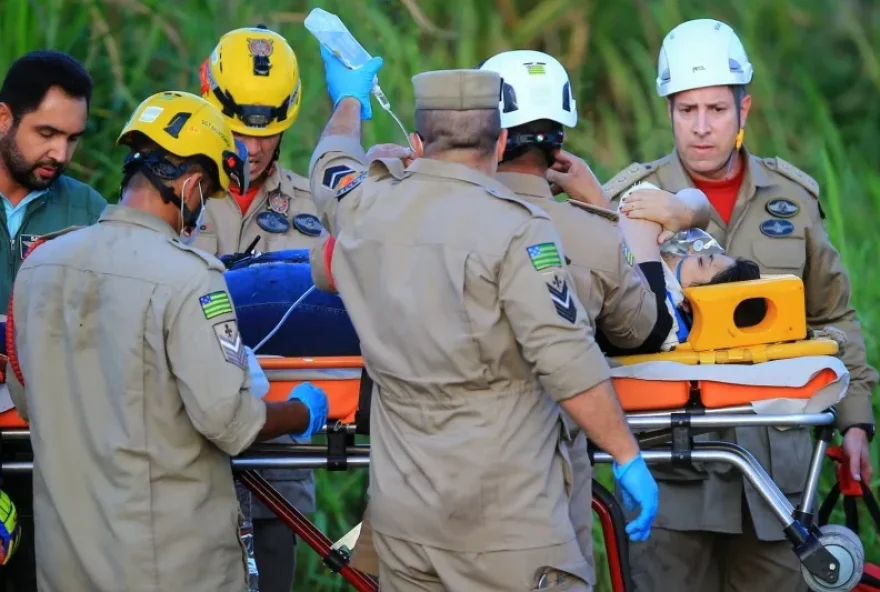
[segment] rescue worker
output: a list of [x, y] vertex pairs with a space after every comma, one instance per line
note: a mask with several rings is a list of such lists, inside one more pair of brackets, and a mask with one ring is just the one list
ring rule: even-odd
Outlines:
[[[334, 244], [330, 272], [361, 340], [364, 364], [375, 383], [371, 408], [370, 512], [382, 590], [497, 590], [546, 589], [591, 590], [589, 568], [582, 555], [567, 511], [571, 469], [567, 455], [562, 410], [616, 459], [615, 473], [642, 509], [640, 516], [626, 527], [637, 541], [649, 536], [655, 487], [610, 385], [608, 364], [596, 345], [587, 316], [572, 287], [561, 244], [545, 212], [518, 198], [493, 178], [508, 135], [501, 129], [498, 102], [502, 85], [498, 73], [464, 70], [423, 73], [414, 78], [417, 159], [406, 170], [396, 158], [364, 164], [360, 119], [371, 119], [370, 90], [383, 61], [375, 57], [358, 70], [349, 70], [322, 47], [328, 87], [335, 110], [312, 157], [309, 173], [313, 196]], [[328, 171], [344, 168], [358, 176], [334, 192], [321, 186]]]
[[[702, 189], [714, 206], [708, 231], [732, 257], [754, 259], [763, 274], [796, 274], [804, 280], [808, 325], [817, 329], [830, 325], [847, 332], [848, 342], [841, 356], [852, 377], [847, 396], [838, 407], [837, 426], [844, 435], [843, 445], [853, 478], [870, 481], [871, 469], [868, 444], [875, 432], [870, 395], [878, 380], [877, 372], [868, 365], [860, 323], [850, 302], [851, 286], [838, 252], [831, 243], [823, 223], [819, 185], [805, 173], [778, 157], [762, 158], [750, 153], [742, 142], [752, 100], [746, 89], [754, 73], [744, 48], [734, 31], [726, 23], [708, 19], [683, 22], [665, 37], [658, 60], [657, 92], [667, 99], [675, 150], [661, 159], [647, 163], [633, 163], [603, 186], [607, 195], [628, 216], [639, 217], [641, 208], [652, 199], [651, 192], [635, 191], [633, 204], [620, 203], [619, 196], [638, 181], [647, 181], [670, 193], [690, 186]], [[631, 546], [633, 575], [638, 592], [657, 590], [805, 590], [798, 561], [777, 522], [760, 498], [735, 469], [726, 465], [653, 471], [660, 483], [661, 507], [655, 532], [649, 541]], [[714, 435], [711, 439], [735, 442], [750, 451], [792, 500], [801, 495], [812, 449], [809, 429], [739, 428]]]
[[[0, 251], [0, 331], [5, 333], [6, 311], [15, 276], [27, 250], [40, 236], [72, 226], [85, 226], [95, 223], [108, 202], [94, 189], [66, 175], [66, 170], [85, 131], [90, 107], [93, 83], [90, 75], [79, 62], [67, 54], [52, 50], [41, 50], [27, 53], [12, 63], [0, 87], [0, 195], [3, 205], [0, 215], [0, 241], [4, 246]], [[18, 506], [21, 536], [16, 555], [0, 572], [0, 590], [36, 591], [36, 572], [33, 543], [32, 485], [30, 476], [5, 476], [3, 487]], [[5, 340], [0, 346], [0, 366], [5, 367]], [[0, 382], [6, 379], [0, 371]]]
[[[499, 106], [501, 127], [508, 131], [506, 146], [495, 178], [524, 200], [544, 210], [549, 215], [565, 249], [576, 294], [584, 306], [593, 331], [618, 347], [647, 353], [659, 351], [672, 326], [672, 319], [665, 304], [666, 293], [660, 253], [656, 238], [627, 237], [639, 262], [640, 273], [627, 255], [616, 213], [581, 201], [556, 202], [548, 178], [557, 180], [566, 193], [601, 191], [601, 186], [583, 161], [566, 153], [565, 157], [571, 165], [565, 173], [551, 169], [562, 146], [564, 135], [563, 126], [574, 127], [578, 117], [569, 79], [564, 67], [553, 57], [541, 52], [522, 50], [501, 53], [483, 62], [478, 68], [499, 73], [503, 81]], [[592, 544], [591, 471], [585, 435], [566, 417], [573, 437], [568, 450], [574, 470], [570, 510], [577, 537], [590, 571], [589, 584], [595, 584]], [[379, 562], [372, 547], [370, 516], [366, 511], [361, 526], [361, 534], [352, 554], [352, 566], [375, 575]], [[406, 159], [409, 151], [404, 147], [387, 144], [373, 147], [367, 156], [386, 155]]]
[[[299, 116], [302, 94], [302, 85], [296, 54], [283, 37], [261, 25], [254, 28], [240, 28], [224, 34], [200, 70], [202, 96], [218, 108], [237, 139], [248, 148], [251, 184], [247, 192], [232, 184], [225, 198], [208, 202], [206, 219], [193, 245], [228, 261], [251, 247], [258, 236], [254, 249], [262, 252], [309, 248], [322, 233], [309, 190], [308, 180], [280, 166], [278, 162], [282, 137]], [[255, 498], [244, 512], [252, 517], [254, 551], [261, 592], [290, 592], [295, 574], [297, 540], [293, 531]], [[313, 471], [308, 469], [269, 469], [257, 471], [301, 513], [315, 512], [315, 491]], [[246, 503], [251, 497], [245, 489], [241, 494]], [[290, 443], [289, 438], [283, 437], [277, 441]]]
[[293, 390], [287, 403], [265, 403], [251, 393], [247, 360], [218, 258], [190, 246], [187, 236], [202, 219], [205, 198], [223, 196], [232, 178], [247, 190], [247, 156], [216, 109], [197, 95], [171, 91], [150, 96], [136, 109], [117, 140], [131, 148], [123, 169], [121, 204], [107, 207], [97, 224], [58, 236], [36, 247], [24, 262], [15, 283], [13, 299], [15, 354], [10, 356], [10, 392], [20, 414], [30, 422], [33, 448], [39, 589], [48, 592], [202, 590], [241, 592], [246, 588], [246, 567], [238, 533], [238, 511], [230, 460], [253, 443], [291, 433], [309, 436], [326, 422], [327, 400], [321, 391], [307, 383]]

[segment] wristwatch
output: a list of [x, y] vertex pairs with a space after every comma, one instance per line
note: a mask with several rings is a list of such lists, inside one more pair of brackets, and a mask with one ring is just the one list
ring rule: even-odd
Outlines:
[[841, 436], [845, 436], [848, 430], [854, 427], [862, 429], [866, 432], [869, 444], [873, 440], [875, 433], [875, 424], [863, 424], [853, 424], [841, 431]]

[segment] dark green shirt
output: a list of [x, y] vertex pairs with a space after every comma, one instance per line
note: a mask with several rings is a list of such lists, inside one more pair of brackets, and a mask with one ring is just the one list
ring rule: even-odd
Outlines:
[[6, 246], [0, 250], [0, 313], [5, 315], [15, 276], [28, 247], [41, 236], [72, 226], [87, 226], [95, 223], [108, 203], [99, 193], [87, 185], [62, 174], [42, 195], [28, 203], [21, 226], [16, 236], [10, 236], [7, 223], [5, 209], [0, 206], [0, 237]]

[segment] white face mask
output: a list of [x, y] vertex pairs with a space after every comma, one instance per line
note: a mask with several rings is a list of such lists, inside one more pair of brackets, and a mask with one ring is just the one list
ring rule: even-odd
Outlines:
[[[206, 209], [200, 181], [198, 185], [201, 206], [197, 219], [192, 231], [189, 235], [184, 231], [181, 232], [180, 239], [182, 243], [188, 246], [192, 245], [199, 233], [203, 224]], [[183, 214], [183, 200], [181, 200], [180, 214], [181, 216], [181, 225], [183, 226], [184, 215]], [[184, 184], [181, 193], [185, 195], [186, 185], [189, 181], [189, 178]]]

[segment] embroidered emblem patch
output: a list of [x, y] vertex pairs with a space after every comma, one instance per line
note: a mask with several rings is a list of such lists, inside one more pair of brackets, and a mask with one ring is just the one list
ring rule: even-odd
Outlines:
[[767, 236], [775, 238], [790, 235], [794, 229], [794, 224], [787, 220], [773, 219], [769, 219], [760, 224], [760, 231]]
[[782, 218], [791, 218], [799, 212], [799, 208], [797, 204], [787, 199], [775, 199], [768, 202], [765, 207], [769, 214]]
[[243, 369], [247, 367], [247, 355], [235, 321], [229, 321], [215, 324], [213, 328], [225, 360], [230, 363]]
[[206, 319], [211, 319], [221, 315], [233, 312], [232, 304], [228, 295], [225, 291], [221, 290], [202, 295], [199, 300], [201, 308]]
[[309, 236], [319, 236], [323, 228], [317, 217], [311, 214], [307, 214], [299, 214], [293, 218], [293, 226], [300, 232]]
[[322, 180], [322, 184], [327, 188], [335, 190], [354, 179], [357, 175], [353, 169], [343, 165], [336, 165], [325, 169]]
[[290, 198], [282, 193], [278, 189], [270, 194], [268, 200], [269, 208], [273, 211], [283, 215], [286, 215], [288, 211], [290, 202]]
[[366, 171], [359, 174], [351, 180], [347, 182], [338, 189], [336, 193], [336, 198], [339, 200], [358, 186], [363, 182], [367, 175]]
[[538, 272], [549, 268], [558, 267], [562, 267], [562, 261], [555, 243], [551, 242], [547, 242], [534, 245], [527, 247], [527, 253], [534, 267]]
[[573, 324], [575, 323], [577, 316], [577, 309], [566, 280], [558, 275], [554, 275], [554, 279], [546, 284], [558, 315], [563, 319]]
[[285, 216], [275, 211], [264, 211], [257, 215], [257, 224], [264, 230], [271, 233], [285, 233], [289, 228], [289, 222]]

